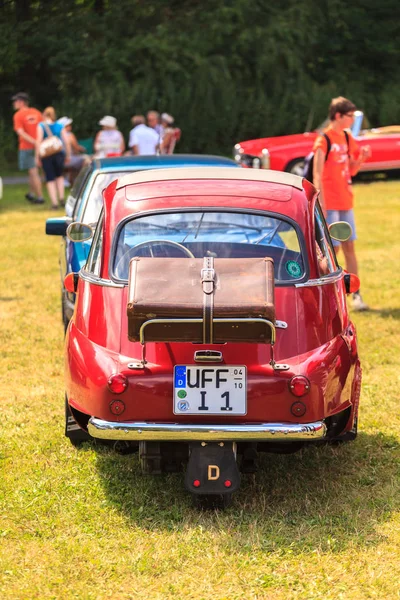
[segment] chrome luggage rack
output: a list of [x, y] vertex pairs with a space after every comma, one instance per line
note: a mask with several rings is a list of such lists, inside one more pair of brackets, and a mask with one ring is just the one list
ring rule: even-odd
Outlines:
[[[274, 354], [274, 347], [276, 340], [276, 327], [283, 328], [287, 327], [286, 323], [278, 321], [275, 326], [273, 322], [262, 318], [214, 318], [213, 323], [230, 323], [234, 324], [241, 323], [264, 323], [266, 327], [268, 327], [271, 333], [271, 342], [265, 342], [270, 344], [270, 359], [269, 363], [275, 371], [285, 371], [289, 369], [289, 365], [285, 364], [280, 364], [275, 361]], [[145, 331], [148, 326], [155, 324], [189, 323], [192, 324], [194, 323], [203, 324], [203, 318], [187, 318], [177, 319], [169, 318], [167, 319], [151, 319], [142, 324], [139, 331], [139, 340], [142, 346], [142, 350], [141, 361], [136, 363], [129, 363], [127, 368], [134, 369], [144, 369], [147, 362], [146, 359], [146, 348]]]

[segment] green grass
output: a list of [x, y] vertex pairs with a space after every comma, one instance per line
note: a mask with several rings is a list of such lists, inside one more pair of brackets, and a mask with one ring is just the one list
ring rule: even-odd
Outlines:
[[399, 302], [400, 280], [400, 182], [384, 182], [355, 185], [359, 241], [357, 245], [364, 296], [373, 309], [368, 313], [353, 315], [357, 326], [364, 377], [360, 413], [360, 433], [356, 442], [341, 447], [308, 449], [291, 456], [265, 456], [257, 477], [246, 476], [231, 508], [224, 512], [196, 512], [184, 490], [181, 474], [149, 479], [140, 475], [137, 457], [121, 457], [105, 448], [88, 445], [76, 451], [63, 436], [63, 331], [60, 316], [58, 261], [59, 239], [44, 236], [44, 220], [52, 214], [47, 207], [30, 206], [23, 200], [24, 186], [6, 187], [0, 206], [0, 400], [1, 416], [0, 467], [0, 598], [8, 599], [175, 599], [217, 600], [254, 599], [400, 599], [400, 413], [399, 409], [400, 365]]

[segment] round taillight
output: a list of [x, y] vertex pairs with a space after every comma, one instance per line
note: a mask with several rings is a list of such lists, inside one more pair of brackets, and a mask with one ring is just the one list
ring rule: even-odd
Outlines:
[[224, 485], [224, 486], [228, 488], [232, 486], [232, 482], [229, 480], [225, 480]]
[[200, 487], [201, 483], [200, 480], [197, 479], [193, 481], [193, 486], [197, 488]]
[[122, 393], [126, 390], [128, 385], [128, 381], [126, 377], [122, 374], [114, 374], [109, 378], [108, 383], [108, 387], [111, 392], [115, 394], [120, 394]]
[[115, 415], [119, 415], [123, 413], [125, 409], [125, 404], [120, 400], [115, 400], [110, 403], [109, 408], [110, 408], [110, 412]]
[[299, 401], [292, 403], [291, 410], [291, 412], [294, 416], [299, 417], [303, 417], [306, 412], [306, 407], [304, 403]]
[[310, 382], [306, 377], [301, 375], [297, 375], [292, 378], [289, 383], [289, 388], [293, 395], [297, 397], [301, 397], [305, 395], [309, 392], [310, 388]]

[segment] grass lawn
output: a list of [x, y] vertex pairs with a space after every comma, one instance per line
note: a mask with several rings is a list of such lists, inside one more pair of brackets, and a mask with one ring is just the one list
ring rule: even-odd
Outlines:
[[141, 477], [136, 455], [123, 457], [89, 444], [76, 451], [64, 437], [63, 348], [58, 269], [58, 238], [44, 236], [44, 220], [52, 214], [48, 207], [27, 205], [24, 186], [7, 186], [0, 207], [0, 405], [1, 411], [0, 478], [0, 597], [6, 600], [49, 599], [233, 600], [238, 599], [400, 599], [400, 267], [400, 181], [355, 185], [359, 243], [357, 243], [364, 297], [373, 310], [355, 315], [364, 375], [360, 411], [360, 432], [356, 442], [341, 447], [309, 449], [291, 456], [265, 455], [257, 477], [246, 476], [231, 508], [224, 512], [200, 513], [193, 509], [180, 474], [153, 478]]

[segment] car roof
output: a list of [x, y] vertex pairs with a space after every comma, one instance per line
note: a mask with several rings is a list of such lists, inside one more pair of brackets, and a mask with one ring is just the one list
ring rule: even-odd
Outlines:
[[235, 169], [220, 167], [207, 168], [197, 167], [191, 168], [148, 170], [121, 176], [104, 190], [104, 202], [105, 214], [110, 216], [113, 228], [120, 220], [132, 215], [148, 211], [183, 208], [216, 206], [223, 208], [235, 207], [242, 209], [270, 211], [285, 214], [303, 224], [309, 219], [310, 209], [317, 192], [314, 186], [304, 178], [288, 173], [269, 170], [249, 169], [241, 168]]
[[201, 179], [216, 180], [235, 180], [274, 183], [286, 185], [294, 187], [303, 191], [303, 178], [290, 173], [259, 169], [247, 169], [241, 168], [233, 171], [231, 168], [219, 167], [214, 167], [211, 169], [198, 167], [194, 168], [183, 168], [178, 170], [166, 169], [143, 171], [128, 174], [119, 178], [116, 186], [116, 190], [137, 184], [156, 182], [178, 180], [197, 180]]
[[175, 154], [171, 155], [151, 155], [127, 156], [104, 158], [95, 159], [93, 162], [93, 169], [109, 170], [126, 169], [134, 167], [138, 169], [151, 169], [181, 167], [193, 165], [214, 166], [222, 165], [229, 168], [238, 167], [237, 163], [233, 160], [222, 156], [193, 154]]

